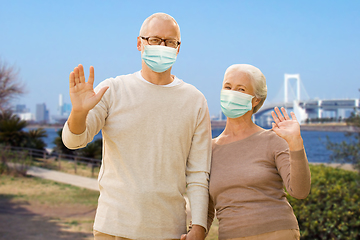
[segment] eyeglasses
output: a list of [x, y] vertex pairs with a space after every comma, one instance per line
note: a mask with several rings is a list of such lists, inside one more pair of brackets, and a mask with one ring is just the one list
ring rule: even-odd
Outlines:
[[161, 45], [162, 42], [164, 42], [167, 47], [177, 48], [180, 44], [181, 42], [178, 41], [174, 39], [164, 39], [157, 37], [146, 37], [140, 36], [142, 39], [147, 40], [148, 44], [151, 45]]

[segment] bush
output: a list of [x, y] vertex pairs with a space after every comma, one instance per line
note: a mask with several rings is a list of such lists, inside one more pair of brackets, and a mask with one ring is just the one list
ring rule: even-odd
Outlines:
[[353, 165], [355, 169], [357, 169], [360, 175], [360, 115], [355, 114], [355, 112], [352, 112], [350, 117], [346, 120], [347, 126], [352, 126], [355, 132], [350, 132], [345, 134], [349, 139], [340, 143], [331, 142], [329, 137], [327, 137], [327, 141], [326, 148], [332, 151], [332, 153], [330, 156], [330, 162], [349, 163]]
[[87, 146], [83, 148], [78, 150], [78, 154], [81, 156], [89, 158], [100, 159], [102, 159], [102, 139], [97, 139], [87, 144]]
[[31, 164], [31, 158], [27, 157], [28, 153], [26, 152], [18, 151], [12, 151], [8, 148], [4, 147], [0, 145], [0, 149], [1, 153], [0, 158], [0, 175], [3, 174], [11, 175], [16, 176], [26, 176], [26, 173]]
[[331, 239], [335, 240], [339, 239], [344, 240], [346, 239], [351, 240], [360, 239], [360, 207], [359, 203], [360, 197], [360, 177], [357, 173], [336, 168], [328, 167], [321, 165], [316, 166], [312, 165], [310, 167], [312, 179], [311, 191], [308, 197], [302, 200], [296, 199], [288, 195], [288, 199], [294, 210], [294, 212], [298, 220], [301, 233], [301, 239], [308, 240], [319, 239]]

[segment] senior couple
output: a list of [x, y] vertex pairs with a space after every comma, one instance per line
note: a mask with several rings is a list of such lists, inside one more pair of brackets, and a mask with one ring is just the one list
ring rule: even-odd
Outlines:
[[[175, 61], [181, 45], [180, 30], [175, 18], [163, 13], [156, 13], [147, 18], [141, 27], [136, 48], [141, 52], [142, 68], [138, 72], [107, 79], [94, 88], [94, 68], [90, 67], [89, 79], [85, 79], [83, 65], [78, 65], [70, 74], [70, 96], [73, 110], [64, 126], [62, 138], [65, 145], [72, 149], [85, 147], [101, 129], [103, 137], [103, 157], [98, 179], [100, 192], [94, 226], [94, 240], [117, 239], [174, 239], [199, 240], [205, 238], [215, 215], [219, 221], [219, 239], [300, 239], [298, 223], [291, 207], [287, 201], [284, 186], [289, 194], [297, 198], [305, 198], [310, 190], [310, 173], [298, 122], [292, 112], [290, 117], [285, 110], [276, 108], [272, 115], [274, 122], [271, 130], [266, 130], [252, 123], [252, 115], [262, 106], [267, 95], [266, 79], [258, 68], [245, 64], [234, 64], [225, 71], [220, 97], [222, 111], [227, 117], [226, 127], [218, 137], [211, 140], [211, 127], [206, 99], [196, 88], [171, 74], [171, 68]], [[186, 225], [185, 193], [190, 201], [192, 224], [188, 232]]]

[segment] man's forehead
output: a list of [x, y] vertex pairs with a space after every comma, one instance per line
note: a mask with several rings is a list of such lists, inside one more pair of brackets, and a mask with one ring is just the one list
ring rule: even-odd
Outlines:
[[155, 13], [149, 17], [144, 21], [142, 26], [140, 30], [140, 35], [145, 36], [157, 36], [163, 38], [174, 38], [180, 41], [181, 38], [180, 29], [175, 19], [169, 15], [164, 13]]
[[178, 26], [177, 25], [173, 20], [169, 19], [157, 18], [152, 18], [148, 24], [148, 30], [152, 30], [157, 29], [160, 27], [173, 28], [174, 30], [178, 30]]

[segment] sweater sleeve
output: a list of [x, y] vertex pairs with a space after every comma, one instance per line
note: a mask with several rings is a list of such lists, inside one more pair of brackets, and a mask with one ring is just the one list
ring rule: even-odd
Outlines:
[[289, 151], [286, 141], [285, 143], [287, 148], [283, 150], [279, 150], [275, 152], [275, 160], [277, 168], [282, 178], [287, 191], [290, 195], [294, 197], [299, 199], [303, 199], [307, 197], [310, 191], [311, 185], [311, 175], [306, 154], [304, 149], [297, 151]]
[[[75, 134], [70, 131], [67, 121], [65, 122], [62, 133], [62, 140], [65, 146], [70, 149], [76, 149], [85, 147], [88, 143], [92, 141], [95, 135], [101, 130], [104, 125], [107, 114], [107, 101], [110, 97], [109, 98], [110, 93], [109, 89], [105, 94], [98, 104], [91, 110], [89, 112], [87, 116], [86, 123], [86, 128], [84, 132], [80, 134]], [[98, 85], [93, 91], [97, 92], [103, 87], [109, 85], [108, 81], [104, 81]]]
[[211, 155], [211, 134], [210, 119], [206, 100], [204, 99], [202, 107], [199, 111], [196, 128], [192, 140], [190, 151], [187, 162], [186, 169], [187, 193], [189, 199], [193, 225], [198, 225], [203, 226], [207, 231], [207, 222], [208, 204], [209, 196], [208, 189]]
[[209, 195], [209, 200], [208, 213], [207, 226], [207, 230], [209, 231], [215, 216], [215, 208], [214, 203], [211, 197]]

